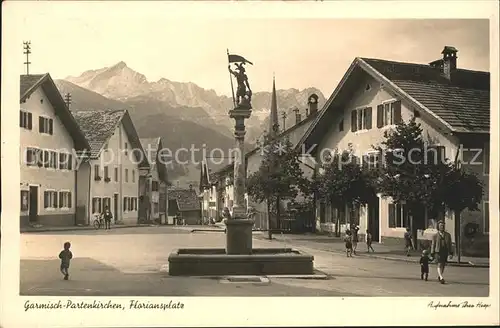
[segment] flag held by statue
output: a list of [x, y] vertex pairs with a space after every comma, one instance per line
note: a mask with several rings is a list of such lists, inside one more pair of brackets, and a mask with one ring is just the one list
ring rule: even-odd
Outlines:
[[253, 65], [253, 63], [249, 61], [242, 56], [235, 54], [228, 54], [228, 57], [229, 63], [233, 63], [238, 62], [248, 63], [252, 65]]

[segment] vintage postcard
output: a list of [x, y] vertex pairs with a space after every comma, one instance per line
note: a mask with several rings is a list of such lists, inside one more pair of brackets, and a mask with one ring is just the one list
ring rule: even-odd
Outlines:
[[241, 1], [153, 2], [7, 1], [2, 3], [1, 218], [0, 327], [186, 326], [319, 326], [499, 324], [499, 224], [498, 115], [499, 5], [493, 1]]

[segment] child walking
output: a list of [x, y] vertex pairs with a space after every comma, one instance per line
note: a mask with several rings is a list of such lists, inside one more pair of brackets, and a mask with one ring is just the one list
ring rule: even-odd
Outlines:
[[352, 257], [353, 251], [352, 235], [350, 230], [347, 230], [344, 239], [345, 244], [346, 252], [347, 257]]
[[371, 249], [373, 253], [374, 251], [374, 250], [372, 246], [372, 234], [368, 231], [370, 230], [366, 230], [366, 242], [368, 254], [369, 253]]
[[423, 281], [424, 277], [426, 282], [428, 280], [429, 270], [429, 261], [430, 263], [429, 252], [426, 250], [424, 250], [420, 259], [421, 273], [421, 278]]
[[406, 255], [409, 256], [412, 249], [413, 249], [411, 231], [410, 233], [410, 228], [406, 228], [406, 232], [404, 234], [405, 245]]
[[71, 245], [70, 242], [65, 242], [64, 245], [64, 249], [60, 252], [59, 257], [61, 260], [60, 270], [61, 272], [64, 276], [64, 280], [68, 280], [69, 278], [69, 271], [70, 261], [72, 258], [72, 253], [70, 250]]

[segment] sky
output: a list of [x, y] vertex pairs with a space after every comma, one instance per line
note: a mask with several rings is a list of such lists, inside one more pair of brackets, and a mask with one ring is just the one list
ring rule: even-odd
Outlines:
[[[35, 73], [49, 72], [55, 78], [80, 75], [83, 71], [111, 66], [123, 60], [130, 68], [145, 75], [148, 81], [156, 81], [161, 78], [182, 82], [192, 82], [206, 89], [213, 89], [219, 94], [231, 94], [226, 51], [244, 56], [255, 64], [246, 67], [252, 91], [270, 91], [275, 73], [277, 89], [316, 87], [329, 96], [355, 57], [367, 57], [421, 63], [428, 63], [441, 57], [441, 51], [446, 44], [458, 48], [458, 67], [477, 70], [489, 70], [489, 22], [485, 20], [378, 19], [278, 18], [231, 18], [230, 14], [220, 18], [163, 16], [153, 11], [145, 11], [140, 15], [129, 11], [126, 15], [107, 10], [95, 10], [91, 16], [78, 10], [46, 10], [29, 11], [21, 17], [15, 32], [19, 40], [31, 40], [32, 50], [30, 72]], [[19, 67], [24, 70], [21, 41], [19, 41]]]

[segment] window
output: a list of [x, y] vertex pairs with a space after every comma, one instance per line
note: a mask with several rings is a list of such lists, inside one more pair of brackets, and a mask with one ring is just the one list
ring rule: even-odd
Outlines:
[[102, 211], [102, 199], [99, 197], [93, 197], [92, 200], [92, 213], [101, 213]]
[[57, 200], [57, 196], [58, 196], [56, 191], [51, 191], [47, 190], [49, 191], [44, 191], [44, 208], [47, 209], [53, 209], [57, 208], [57, 204], [58, 204]]
[[483, 150], [483, 175], [489, 175], [490, 167], [490, 154], [489, 143], [486, 143]]
[[377, 127], [379, 128], [384, 126], [388, 126], [400, 123], [402, 121], [401, 114], [401, 101], [393, 101], [391, 102], [387, 102], [377, 106]]
[[117, 182], [118, 182], [118, 169], [116, 166], [114, 169], [114, 181]]
[[59, 194], [59, 207], [62, 208], [71, 208], [72, 206], [72, 199], [71, 192], [67, 191], [60, 191]]
[[489, 201], [483, 201], [483, 232], [485, 233], [489, 233]]
[[125, 169], [125, 182], [128, 182], [128, 169]]
[[72, 170], [72, 154], [64, 153], [59, 153], [59, 169], [64, 170]]
[[135, 170], [132, 170], [132, 182], [135, 182]]
[[152, 191], [159, 191], [159, 185], [158, 181], [152, 181]]
[[389, 228], [404, 228], [409, 227], [408, 212], [406, 204], [394, 203], [388, 205], [389, 215]]
[[21, 201], [20, 203], [21, 207], [21, 211], [28, 211], [29, 207], [29, 192], [26, 190], [21, 190]]
[[94, 178], [96, 181], [101, 180], [100, 173], [100, 169], [99, 165], [95, 164], [97, 165], [94, 165]]
[[52, 119], [40, 116], [39, 117], [39, 132], [52, 135], [53, 133], [53, 121]]
[[126, 141], [124, 144], [124, 151], [125, 155], [128, 155], [128, 144]]
[[339, 127], [338, 127], [340, 132], [344, 131], [344, 120], [342, 119], [339, 123]]
[[109, 173], [108, 166], [104, 166], [104, 178], [105, 180], [109, 180]]
[[32, 130], [32, 113], [21, 110], [20, 113], [20, 127], [30, 130]]
[[50, 153], [49, 163], [49, 167], [53, 169], [57, 169], [58, 165], [57, 164], [57, 152], [53, 151], [48, 152]]
[[363, 156], [362, 161], [363, 167], [369, 169], [375, 169], [380, 167], [380, 161], [381, 157], [379, 153], [380, 152], [370, 152]]
[[26, 150], [25, 164], [28, 166], [32, 166], [36, 165], [39, 161], [38, 160], [39, 149], [28, 147]]
[[353, 132], [361, 130], [366, 130], [371, 129], [372, 125], [372, 108], [370, 107], [365, 107], [367, 108], [356, 109], [351, 112], [351, 131]]

